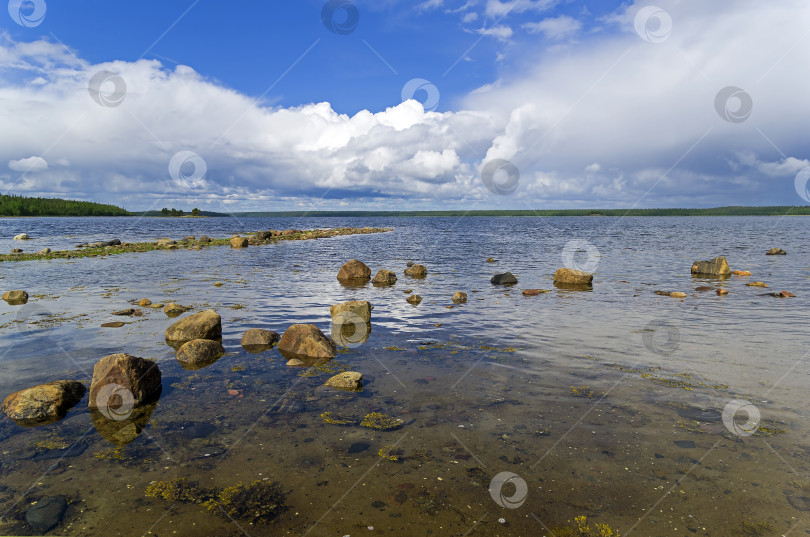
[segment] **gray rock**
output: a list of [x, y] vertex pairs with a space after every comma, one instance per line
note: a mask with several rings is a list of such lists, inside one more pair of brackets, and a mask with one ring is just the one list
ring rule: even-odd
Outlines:
[[30, 240], [30, 238], [26, 233], [22, 233], [17, 235], [14, 237], [14, 240]]
[[494, 275], [491, 279], [491, 283], [495, 285], [513, 285], [518, 283], [517, 279], [514, 275], [509, 272], [498, 274]]
[[67, 500], [65, 496], [59, 495], [41, 499], [26, 511], [25, 517], [26, 521], [33, 530], [39, 533], [46, 533], [61, 522], [67, 508]]

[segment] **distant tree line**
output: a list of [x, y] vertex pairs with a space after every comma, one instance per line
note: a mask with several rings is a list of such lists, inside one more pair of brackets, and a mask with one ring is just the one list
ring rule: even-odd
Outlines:
[[129, 212], [122, 208], [113, 205], [82, 201], [69, 200], [54, 198], [27, 197], [14, 195], [0, 195], [0, 216], [125, 216], [131, 216]]
[[[184, 216], [185, 212], [181, 209], [177, 209], [173, 208], [172, 209], [164, 208], [161, 211], [161, 216], [170, 216], [175, 217], [180, 216]], [[200, 216], [201, 212], [199, 208], [195, 208], [190, 212], [191, 216]]]

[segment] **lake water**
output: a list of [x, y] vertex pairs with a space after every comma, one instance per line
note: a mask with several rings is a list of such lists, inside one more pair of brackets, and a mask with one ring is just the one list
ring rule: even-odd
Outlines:
[[[587, 516], [587, 525], [608, 524], [623, 536], [810, 535], [809, 349], [810, 219], [803, 217], [636, 218], [261, 218], [175, 219], [150, 218], [0, 219], [0, 251], [73, 248], [78, 243], [116, 238], [131, 242], [205, 234], [214, 237], [271, 229], [359, 226], [392, 227], [393, 232], [281, 243], [238, 250], [218, 247], [63, 260], [0, 263], [0, 289], [25, 289], [32, 296], [27, 306], [0, 305], [0, 396], [59, 378], [90, 382], [94, 363], [108, 354], [124, 352], [159, 362], [164, 386], [159, 403], [123, 443], [112, 442], [95, 426], [85, 398], [56, 424], [24, 429], [4, 417], [0, 422], [0, 534], [34, 534], [20, 519], [32, 502], [63, 494], [70, 502], [60, 525], [50, 531], [60, 535], [435, 535], [574, 535], [575, 517]], [[330, 334], [330, 304], [353, 299], [370, 301], [374, 307], [368, 341], [345, 348], [326, 367], [290, 368], [276, 349], [250, 355], [239, 346], [242, 333], [252, 326], [282, 332], [292, 323], [312, 323]], [[223, 344], [229, 354], [204, 370], [186, 371], [162, 337], [174, 320], [148, 307], [139, 318], [110, 316], [141, 298], [218, 311], [223, 320]], [[271, 521], [252, 522], [197, 503], [146, 497], [149, 484], [183, 477], [201, 491], [260, 481], [279, 483], [287, 508]], [[373, 269], [395, 270], [399, 279], [393, 287], [344, 287], [335, 278], [340, 265], [355, 257]], [[726, 255], [732, 269], [750, 270], [753, 275], [720, 280], [692, 277], [691, 262]], [[390, 432], [324, 422], [325, 411], [358, 420], [375, 411], [403, 420], [402, 426]], [[556, 288], [553, 272], [567, 263], [596, 273], [590, 290]], [[326, 378], [342, 369], [362, 372], [366, 387], [358, 395], [321, 387]], [[426, 279], [411, 279], [402, 274], [409, 260], [428, 266]], [[510, 270], [520, 282], [512, 287], [493, 286], [490, 277]], [[405, 302], [407, 288], [424, 299], [417, 307]], [[655, 290], [686, 292], [685, 300], [657, 295]], [[452, 305], [455, 290], [468, 293], [467, 304]], [[522, 296], [526, 287], [551, 290], [538, 296]], [[771, 246], [786, 249], [787, 256], [764, 256]], [[734, 414], [734, 399], [751, 404], [730, 419]], [[124, 320], [124, 328], [101, 328], [102, 323]], [[10, 239], [23, 231], [34, 239], [23, 243]], [[794, 299], [767, 295], [780, 290], [792, 291]], [[766, 281], [768, 289], [744, 285], [750, 281]]]

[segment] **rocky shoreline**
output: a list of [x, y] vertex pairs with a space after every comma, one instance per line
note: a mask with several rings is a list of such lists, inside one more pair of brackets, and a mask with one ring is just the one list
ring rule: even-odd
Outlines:
[[[178, 240], [162, 239], [152, 242], [126, 243], [117, 239], [77, 245], [75, 250], [64, 250], [52, 251], [46, 248], [34, 253], [26, 253], [19, 249], [15, 249], [9, 254], [0, 254], [0, 262], [82, 258], [87, 257], [101, 257], [129, 253], [147, 252], [157, 250], [200, 250], [208, 247], [229, 245], [234, 248], [272, 244], [286, 240], [303, 240], [320, 239], [341, 236], [390, 232], [394, 228], [379, 228], [365, 227], [361, 228], [346, 227], [342, 228], [303, 230], [294, 229], [259, 231], [242, 236], [238, 235], [226, 238], [211, 238], [203, 235], [199, 237], [191, 236]], [[26, 238], [17, 240], [33, 240], [26, 235]]]

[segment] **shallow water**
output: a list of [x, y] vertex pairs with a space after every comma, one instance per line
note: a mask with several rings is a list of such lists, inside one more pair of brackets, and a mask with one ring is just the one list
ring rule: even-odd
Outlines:
[[[625, 535], [800, 535], [810, 532], [810, 455], [808, 424], [807, 298], [810, 294], [810, 249], [804, 240], [810, 221], [803, 217], [691, 218], [619, 218], [0, 219], [0, 249], [72, 248], [77, 243], [115, 238], [131, 241], [205, 234], [215, 237], [266, 229], [360, 226], [393, 227], [392, 233], [285, 242], [243, 250], [161, 251], [107, 257], [0, 264], [1, 289], [26, 289], [32, 297], [27, 306], [0, 305], [0, 397], [38, 383], [67, 378], [90, 382], [94, 362], [109, 353], [125, 352], [159, 361], [164, 393], [135, 440], [119, 448], [94, 427], [85, 398], [60, 423], [27, 429], [0, 420], [2, 533], [33, 534], [17, 517], [36, 499], [64, 493], [72, 502], [55, 534], [176, 535], [559, 535], [582, 514]], [[329, 305], [356, 298], [374, 304], [368, 341], [343, 350], [325, 369], [288, 368], [276, 349], [249, 355], [238, 344], [245, 329], [256, 326], [281, 332], [292, 323], [313, 323], [330, 333]], [[208, 489], [265, 479], [282, 485], [289, 508], [270, 523], [228, 518], [194, 503], [175, 503], [144, 496], [149, 483], [181, 477]], [[208, 368], [188, 372], [178, 365], [162, 334], [173, 321], [159, 310], [143, 308], [143, 316], [122, 319], [109, 314], [143, 298], [215, 310], [223, 316], [223, 344], [230, 353]], [[570, 240], [587, 240], [590, 255], [575, 254], [572, 262], [596, 272], [592, 291], [560, 289], [550, 281]], [[334, 278], [341, 263], [358, 257], [373, 269], [394, 269], [400, 280], [391, 288], [345, 288]], [[761, 414], [756, 435], [744, 437], [725, 426], [721, 413], [734, 398], [751, 402]], [[323, 411], [358, 418], [376, 410], [403, 420], [401, 428], [384, 432], [323, 422]], [[753, 276], [714, 280], [691, 277], [691, 262], [725, 254], [733, 269], [751, 270]], [[341, 368], [364, 373], [365, 391], [351, 395], [319, 386]], [[506, 470], [518, 476], [502, 488], [507, 501], [523, 479], [528, 492], [512, 504], [490, 494], [492, 477]], [[430, 274], [422, 281], [403, 276], [407, 260], [426, 264]], [[520, 280], [513, 288], [492, 286], [490, 276], [509, 270]], [[447, 309], [456, 290], [468, 292], [468, 303]], [[401, 460], [382, 459], [377, 452], [393, 444]], [[655, 295], [655, 290], [686, 291], [686, 300]], [[416, 308], [405, 302], [407, 288], [424, 298]], [[694, 291], [698, 286], [725, 287], [730, 295]], [[520, 295], [525, 287], [551, 290], [534, 298]], [[788, 300], [764, 295], [785, 289], [797, 294]], [[6, 239], [22, 231], [36, 239], [25, 243]], [[764, 256], [773, 245], [788, 250], [788, 256]], [[102, 322], [127, 321], [123, 328], [100, 328]], [[768, 289], [744, 286], [754, 280], [766, 281]]]

